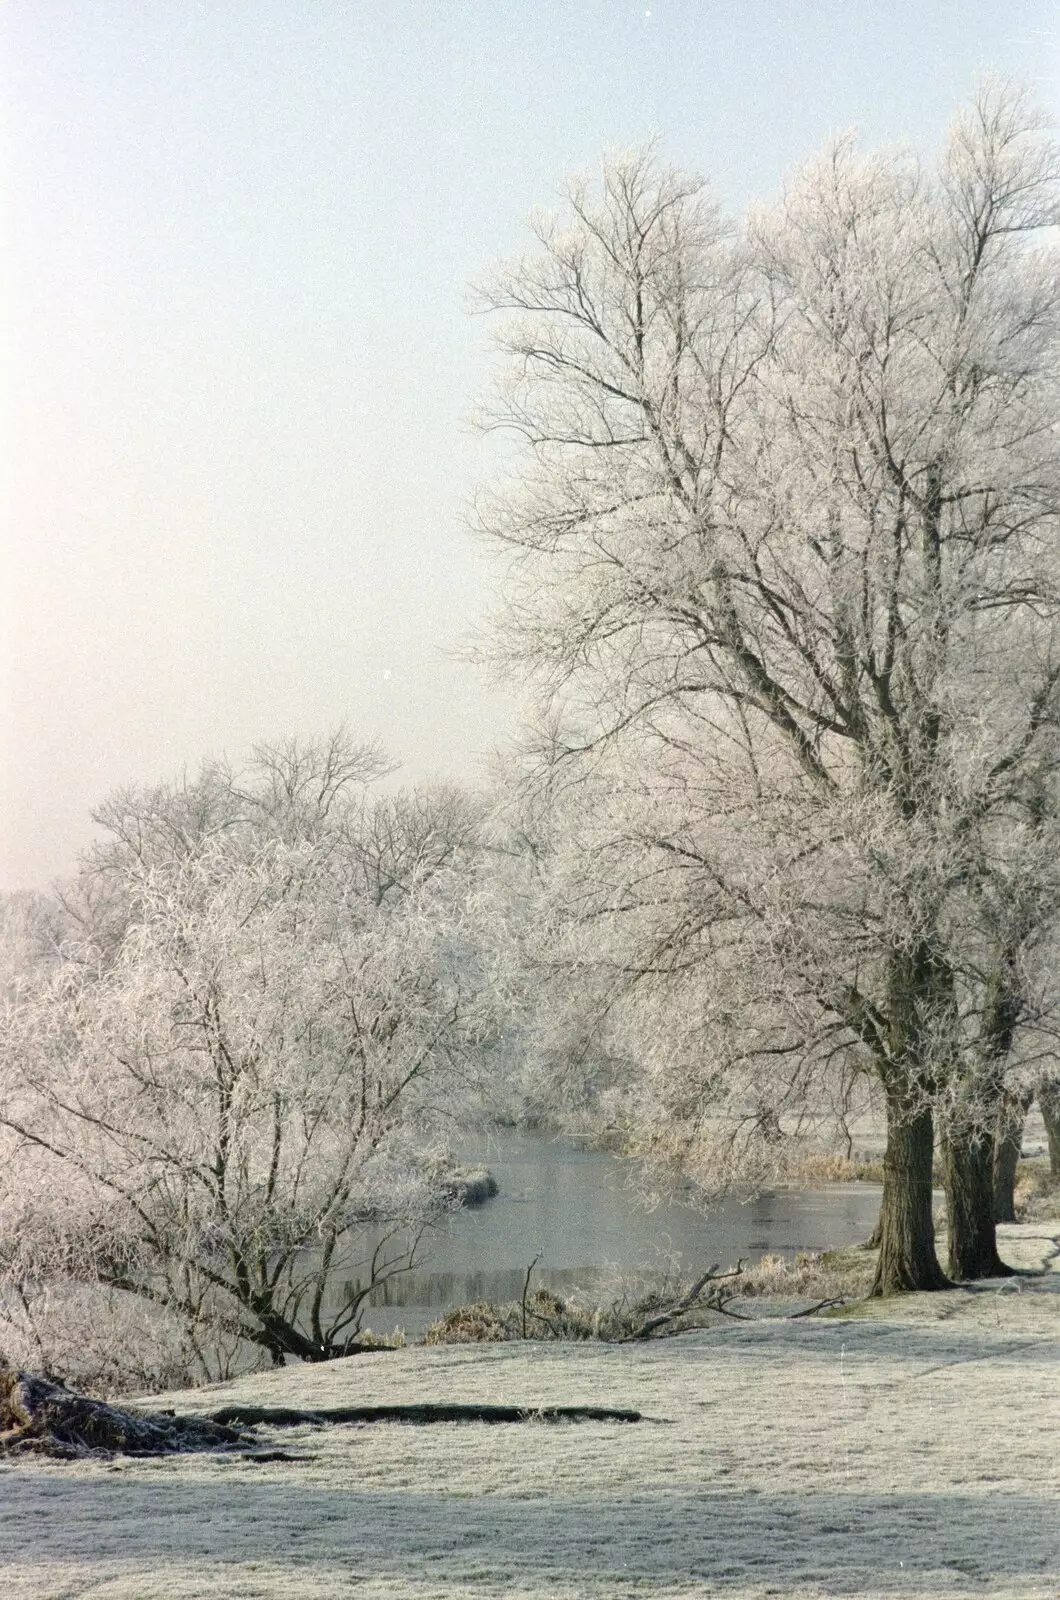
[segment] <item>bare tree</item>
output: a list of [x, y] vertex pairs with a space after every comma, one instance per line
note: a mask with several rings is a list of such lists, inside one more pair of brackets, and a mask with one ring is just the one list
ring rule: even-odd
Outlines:
[[[55, 1296], [96, 1285], [107, 1304], [116, 1292], [158, 1309], [210, 1371], [210, 1348], [234, 1339], [273, 1358], [327, 1359], [355, 1348], [372, 1284], [412, 1263], [417, 1229], [438, 1201], [430, 1177], [449, 1122], [465, 1091], [478, 1026], [475, 987], [461, 943], [460, 906], [468, 888], [472, 838], [464, 825], [426, 873], [402, 860], [403, 895], [383, 900], [365, 885], [361, 853], [378, 848], [363, 784], [381, 763], [337, 760], [336, 747], [280, 746], [240, 780], [209, 765], [202, 784], [122, 796], [99, 813], [115, 822], [113, 842], [92, 853], [85, 874], [124, 906], [117, 946], [108, 917], [104, 949], [78, 948], [22, 995], [3, 1020], [1, 1227], [4, 1311], [31, 1331]], [[444, 834], [455, 802], [446, 794], [434, 820]], [[360, 1253], [368, 1222], [374, 1231], [366, 1260]]]
[[[648, 1012], [650, 991], [671, 996], [661, 1049], [687, 1028], [689, 1071], [679, 1075], [687, 1146], [738, 1074], [752, 1101], [804, 1098], [808, 1074], [838, 1060], [860, 1063], [882, 1089], [889, 1127], [877, 1292], [942, 1286], [931, 1219], [934, 1108], [959, 1102], [952, 1088], [984, 1054], [983, 927], [978, 886], [1014, 833], [1026, 847], [1032, 774], [1054, 788], [1057, 698], [1055, 533], [1060, 512], [1056, 433], [1058, 294], [1055, 254], [1027, 242], [1057, 218], [1058, 158], [1023, 96], [988, 87], [956, 122], [936, 173], [901, 155], [860, 156], [845, 138], [800, 172], [779, 204], [738, 228], [725, 224], [697, 181], [657, 168], [650, 150], [608, 161], [599, 199], [582, 180], [569, 186], [562, 215], [537, 218], [538, 253], [498, 271], [484, 301], [507, 317], [499, 342], [508, 359], [490, 422], [516, 430], [528, 444], [521, 468], [478, 508], [482, 529], [512, 555], [494, 654], [536, 685], [539, 769], [572, 788], [578, 885], [565, 922], [591, 929], [602, 983]], [[957, 1161], [979, 1147], [952, 1126]]]

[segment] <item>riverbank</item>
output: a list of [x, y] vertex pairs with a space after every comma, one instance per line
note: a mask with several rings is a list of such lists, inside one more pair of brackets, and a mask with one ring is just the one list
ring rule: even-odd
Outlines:
[[735, 1600], [834, 1595], [1055, 1600], [1060, 1556], [1060, 1225], [1002, 1228], [1006, 1258], [1046, 1275], [861, 1306], [841, 1317], [725, 1323], [704, 1332], [640, 1345], [526, 1345], [419, 1347], [278, 1372], [151, 1400], [198, 1415], [239, 1400], [300, 1407], [429, 1399], [627, 1407], [662, 1420], [637, 1424], [374, 1426], [261, 1430], [262, 1445], [299, 1459], [256, 1463], [219, 1457], [75, 1463], [20, 1462], [0, 1468], [0, 1553], [5, 1595], [23, 1600], [328, 1600], [351, 1595], [373, 1600], [596, 1600], [654, 1596]]

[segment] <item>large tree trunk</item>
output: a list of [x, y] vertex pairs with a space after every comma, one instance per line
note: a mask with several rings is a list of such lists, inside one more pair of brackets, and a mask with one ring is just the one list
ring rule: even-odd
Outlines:
[[1060, 1082], [1047, 1082], [1038, 1085], [1038, 1098], [1047, 1134], [1051, 1176], [1060, 1178]]
[[998, 1257], [994, 1216], [994, 1140], [985, 1130], [950, 1127], [943, 1137], [941, 1150], [948, 1219], [948, 1271], [952, 1279], [963, 1281], [1007, 1275], [1012, 1271]]
[[927, 1107], [909, 1108], [906, 1096], [887, 1095], [887, 1143], [884, 1161], [884, 1187], [880, 1218], [880, 1248], [872, 1296], [882, 1296], [909, 1291], [942, 1289], [949, 1286], [940, 1266], [935, 1249], [932, 1208], [933, 1129], [931, 1112]]
[[998, 1126], [994, 1136], [993, 1159], [994, 1222], [1016, 1222], [1014, 1193], [1018, 1163], [1022, 1148], [1023, 1132], [1031, 1095], [1025, 1092], [1020, 1094], [1006, 1091], [1000, 1109]]

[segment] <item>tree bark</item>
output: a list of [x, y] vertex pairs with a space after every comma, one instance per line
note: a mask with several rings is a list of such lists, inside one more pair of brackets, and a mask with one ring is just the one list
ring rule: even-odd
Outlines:
[[880, 1297], [902, 1292], [941, 1289], [950, 1286], [940, 1267], [935, 1249], [932, 1206], [933, 1123], [929, 1107], [909, 1108], [907, 1095], [889, 1094], [887, 1101], [887, 1143], [884, 1161], [884, 1187], [879, 1226], [880, 1244], [876, 1275], [870, 1295]]
[[1046, 1130], [1050, 1161], [1050, 1172], [1053, 1177], [1060, 1177], [1060, 1083], [1053, 1082], [1046, 1084], [1040, 1084], [1038, 1088], [1038, 1099]]
[[881, 1203], [881, 1209], [871, 1234], [861, 1247], [866, 1250], [879, 1249], [882, 1243], [883, 1227], [883, 1208]]
[[950, 1127], [943, 1136], [941, 1152], [948, 1218], [948, 1271], [951, 1279], [963, 1281], [1010, 1275], [1012, 1271], [998, 1256], [994, 1215], [994, 1141], [985, 1130]]

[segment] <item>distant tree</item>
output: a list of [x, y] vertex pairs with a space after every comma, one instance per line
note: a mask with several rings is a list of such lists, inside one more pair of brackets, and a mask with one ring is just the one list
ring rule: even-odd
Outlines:
[[[214, 1347], [241, 1341], [273, 1359], [325, 1360], [355, 1349], [368, 1294], [379, 1280], [412, 1264], [416, 1229], [437, 1203], [430, 1177], [467, 1086], [477, 1033], [477, 991], [460, 920], [473, 873], [473, 808], [453, 795], [369, 798], [363, 783], [383, 768], [377, 755], [340, 742], [325, 746], [288, 744], [261, 754], [243, 777], [209, 765], [198, 782], [118, 796], [97, 814], [112, 835], [86, 862], [81, 905], [107, 883], [104, 939], [95, 950], [88, 937], [11, 1006], [3, 1022], [0, 1126], [6, 1138], [0, 1185], [0, 1302], [26, 1335], [57, 1296], [90, 1286], [147, 1303], [176, 1325], [207, 1372]], [[434, 847], [410, 853], [392, 817], [407, 810]], [[366, 1261], [357, 1252], [367, 1224], [375, 1231]], [[380, 874], [401, 884], [401, 892], [380, 892]]]
[[24, 985], [56, 959], [65, 933], [64, 919], [57, 903], [46, 893], [24, 890], [0, 893], [0, 1000], [13, 998]]
[[901, 154], [859, 156], [844, 138], [799, 173], [780, 203], [738, 229], [726, 222], [695, 179], [657, 167], [650, 150], [608, 161], [599, 197], [583, 179], [570, 184], [563, 213], [536, 218], [537, 253], [497, 270], [483, 302], [506, 317], [498, 341], [508, 360], [486, 425], [513, 429], [527, 445], [520, 465], [478, 507], [482, 530], [512, 555], [494, 658], [535, 685], [539, 734], [529, 753], [551, 794], [566, 790], [570, 842], [554, 887], [559, 945], [584, 992], [597, 984], [600, 1017], [624, 1019], [661, 1110], [655, 1133], [677, 1160], [689, 1160], [712, 1123], [741, 1114], [762, 1135], [785, 1106], [800, 1113], [831, 1066], [867, 1071], [886, 1104], [888, 1136], [877, 1292], [943, 1286], [930, 1214], [935, 1115], [945, 1118], [953, 1249], [975, 1271], [996, 1261], [989, 1181], [999, 1093], [1036, 1013], [1021, 995], [1017, 1027], [998, 1033], [996, 961], [1015, 972], [1045, 937], [1057, 900], [1045, 892], [1012, 960], [994, 946], [987, 884], [1029, 880], [1055, 835], [1058, 691], [1056, 531], [1060, 518], [1057, 418], [1058, 280], [1055, 251], [1031, 245], [1059, 216], [1060, 164], [1033, 107], [1007, 87], [987, 88], [955, 123], [936, 172]]
[[1037, 1094], [1046, 1129], [1051, 1176], [1060, 1178], [1060, 1080], [1055, 1076], [1045, 1076], [1037, 1086]]

